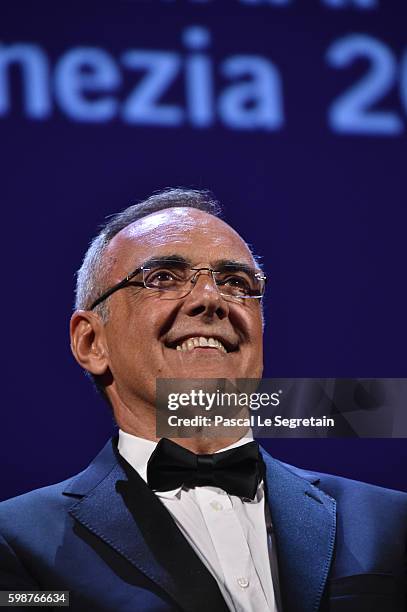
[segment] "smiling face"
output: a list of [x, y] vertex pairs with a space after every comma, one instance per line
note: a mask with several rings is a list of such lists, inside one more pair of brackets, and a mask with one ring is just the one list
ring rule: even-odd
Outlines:
[[[262, 373], [262, 326], [261, 305], [258, 299], [242, 299], [224, 298], [219, 292], [209, 272], [201, 272], [188, 294], [179, 299], [170, 299], [167, 293], [130, 284], [109, 297], [109, 318], [103, 329], [105, 361], [108, 382], [106, 392], [114, 408], [116, 417], [120, 425], [120, 415], [137, 412], [141, 406], [154, 406], [156, 378], [260, 378]], [[233, 229], [221, 220], [200, 210], [189, 208], [170, 208], [149, 215], [135, 222], [118, 233], [109, 244], [106, 255], [114, 262], [107, 286], [112, 286], [151, 258], [171, 257], [176, 256], [191, 262], [193, 268], [215, 268], [220, 261], [229, 260], [256, 268], [253, 258], [245, 243]]]

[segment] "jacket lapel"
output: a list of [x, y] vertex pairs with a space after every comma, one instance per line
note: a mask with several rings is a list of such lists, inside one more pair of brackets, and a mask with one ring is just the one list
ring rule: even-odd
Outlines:
[[85, 527], [124, 557], [140, 571], [168, 594], [182, 609], [204, 612], [211, 609], [221, 612], [227, 612], [228, 609], [215, 580], [195, 553], [176, 525], [169, 513], [141, 478], [118, 454], [115, 440], [109, 442], [88, 469], [77, 477], [71, 485], [66, 489], [65, 494], [82, 498], [70, 509], [70, 514]]
[[277, 549], [279, 575], [284, 611], [295, 612], [314, 612], [318, 610], [333, 556], [336, 521], [336, 501], [303, 478], [304, 474], [298, 475], [263, 451], [263, 456], [267, 469], [267, 492]]
[[[76, 520], [120, 554], [170, 596], [183, 610], [227, 612], [228, 609], [215, 580], [188, 543], [163, 505], [135, 471], [118, 455], [116, 440], [111, 440], [90, 466], [69, 483], [64, 494], [79, 498], [69, 512]], [[335, 537], [336, 502], [311, 483], [317, 480], [311, 477], [309, 483], [302, 471], [298, 474], [263, 451], [263, 457], [267, 468], [266, 481], [268, 499], [277, 546], [278, 565], [283, 605], [283, 612], [315, 612], [319, 607], [332, 559]]]

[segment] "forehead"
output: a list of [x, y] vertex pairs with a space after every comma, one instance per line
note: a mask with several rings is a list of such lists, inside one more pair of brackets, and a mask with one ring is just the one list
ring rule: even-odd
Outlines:
[[195, 263], [206, 262], [212, 262], [223, 259], [230, 259], [237, 260], [254, 265], [253, 258], [246, 244], [237, 232], [222, 220], [200, 210], [182, 207], [161, 210], [136, 221], [119, 232], [111, 241], [108, 248], [109, 255], [113, 257], [117, 268], [127, 272], [129, 267], [141, 265], [146, 258], [168, 254], [178, 254], [190, 259]]

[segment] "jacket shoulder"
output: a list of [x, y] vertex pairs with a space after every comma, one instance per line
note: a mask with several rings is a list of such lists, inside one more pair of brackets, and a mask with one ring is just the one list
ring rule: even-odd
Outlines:
[[31, 529], [38, 533], [40, 529], [45, 533], [47, 529], [58, 528], [66, 518], [66, 512], [84, 495], [92, 490], [109, 472], [117, 463], [113, 448], [116, 441], [111, 438], [93, 461], [81, 472], [63, 481], [28, 492], [0, 503], [0, 531], [3, 535], [12, 534], [30, 533]]
[[406, 524], [407, 522], [407, 493], [402, 491], [395, 490], [337, 475], [306, 470], [286, 463], [280, 462], [285, 468], [297, 476], [306, 480], [329, 495], [337, 501], [340, 506], [346, 504], [354, 508], [357, 506], [367, 508], [371, 505], [383, 511], [386, 508], [391, 509], [405, 517]]
[[64, 492], [77, 477], [77, 475], [58, 483], [37, 489], [7, 500], [0, 503], [0, 533], [6, 534], [10, 531], [15, 533], [22, 529], [26, 530], [32, 527], [38, 529], [39, 522], [45, 524], [48, 522], [50, 527], [52, 526], [52, 517], [56, 516], [62, 510], [72, 505], [74, 501], [71, 496], [64, 495]]
[[37, 503], [41, 503], [46, 500], [48, 502], [55, 498], [59, 497], [64, 491], [64, 490], [69, 488], [71, 484], [82, 472], [67, 479], [54, 484], [49, 485], [36, 489], [27, 492], [22, 494], [0, 502], [0, 513], [23, 507]]

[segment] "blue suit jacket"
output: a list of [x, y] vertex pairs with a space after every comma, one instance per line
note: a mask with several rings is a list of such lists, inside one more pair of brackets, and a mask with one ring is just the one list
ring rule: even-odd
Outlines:
[[[117, 439], [112, 439], [83, 473], [64, 482], [28, 493], [0, 504], [0, 589], [62, 589], [71, 591], [71, 609], [76, 611], [153, 612], [228, 612], [216, 582], [189, 545], [166, 509], [135, 471], [117, 454]], [[283, 464], [263, 451], [267, 471], [266, 484], [277, 545], [278, 562], [284, 612], [341, 611], [391, 612], [405, 610], [407, 518], [407, 494], [328, 475], [311, 473]]]

